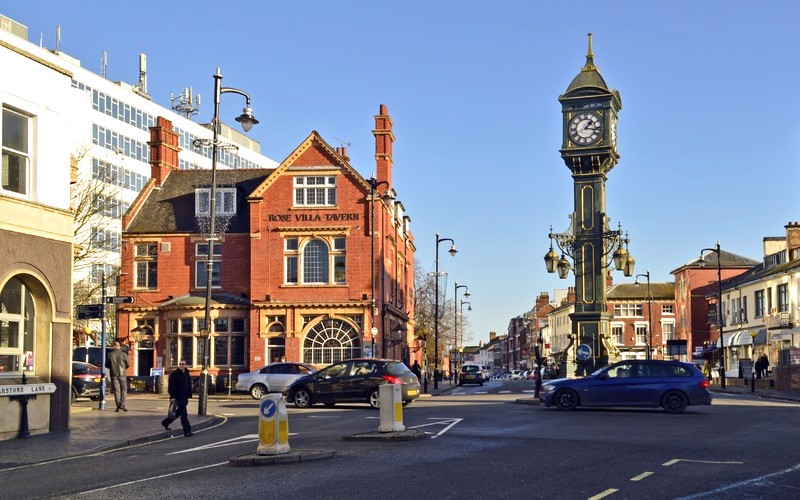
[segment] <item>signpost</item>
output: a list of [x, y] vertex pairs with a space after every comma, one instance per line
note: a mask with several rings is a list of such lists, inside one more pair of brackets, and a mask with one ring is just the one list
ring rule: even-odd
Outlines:
[[133, 303], [135, 298], [132, 296], [110, 296], [106, 298], [106, 303], [110, 304], [114, 304]]
[[104, 317], [104, 304], [88, 304], [86, 305], [80, 305], [76, 306], [76, 319], [100, 319]]
[[579, 344], [576, 349], [576, 358], [580, 361], [585, 361], [590, 358], [592, 354], [592, 350], [590, 345], [586, 344]]

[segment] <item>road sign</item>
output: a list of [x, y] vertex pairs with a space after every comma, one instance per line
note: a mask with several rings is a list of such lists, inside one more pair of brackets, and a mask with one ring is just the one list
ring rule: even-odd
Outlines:
[[580, 344], [576, 349], [576, 356], [579, 361], [584, 361], [588, 360], [592, 353], [591, 345], [586, 344]]
[[80, 305], [76, 306], [76, 319], [99, 319], [103, 317], [104, 308], [102, 304], [89, 304], [85, 305]]
[[106, 298], [106, 303], [112, 304], [133, 303], [135, 298], [131, 296], [111, 296]]

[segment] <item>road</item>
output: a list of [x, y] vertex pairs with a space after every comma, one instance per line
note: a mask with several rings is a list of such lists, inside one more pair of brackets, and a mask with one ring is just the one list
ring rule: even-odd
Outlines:
[[290, 446], [294, 449], [333, 449], [336, 457], [316, 461], [248, 468], [229, 467], [229, 458], [256, 451], [257, 401], [246, 400], [211, 402], [210, 411], [225, 417], [224, 424], [183, 437], [62, 461], [0, 472], [5, 498], [175, 498], [423, 498], [451, 499], [480, 498], [797, 498], [800, 485], [800, 453], [798, 449], [800, 405], [752, 398], [740, 395], [717, 395], [712, 407], [691, 407], [682, 415], [669, 415], [660, 410], [579, 410], [567, 412], [514, 402], [531, 395], [532, 381], [493, 381], [481, 387], [456, 388], [450, 395], [417, 400], [403, 411], [405, 427], [426, 430], [428, 439], [409, 442], [343, 442], [342, 436], [378, 430], [379, 414], [365, 405], [341, 405], [300, 410], [289, 406]]

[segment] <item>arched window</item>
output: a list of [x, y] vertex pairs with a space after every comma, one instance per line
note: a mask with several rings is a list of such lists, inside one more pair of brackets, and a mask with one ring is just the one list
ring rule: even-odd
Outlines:
[[0, 293], [0, 372], [9, 373], [18, 373], [24, 370], [30, 371], [34, 370], [34, 358], [35, 316], [34, 299], [32, 294], [21, 280], [17, 278], [11, 278], [5, 285]]
[[352, 358], [360, 357], [362, 352], [361, 341], [359, 334], [355, 327], [348, 323], [338, 319], [329, 319], [320, 322], [311, 329], [306, 336], [303, 346], [303, 361], [312, 364], [328, 364]]
[[328, 283], [329, 277], [328, 246], [321, 240], [316, 239], [309, 242], [305, 247], [303, 253], [303, 283]]

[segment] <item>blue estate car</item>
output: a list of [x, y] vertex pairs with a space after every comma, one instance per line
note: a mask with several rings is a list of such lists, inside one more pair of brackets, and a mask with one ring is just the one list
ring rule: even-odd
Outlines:
[[675, 361], [645, 360], [625, 360], [602, 368], [587, 377], [572, 379], [567, 378], [548, 381], [541, 386], [540, 399], [547, 407], [554, 406], [562, 410], [572, 410], [579, 406], [592, 407], [662, 407], [667, 413], [679, 413], [685, 410], [688, 405], [710, 405], [712, 398], [708, 388], [708, 380], [696, 366], [690, 363]]

